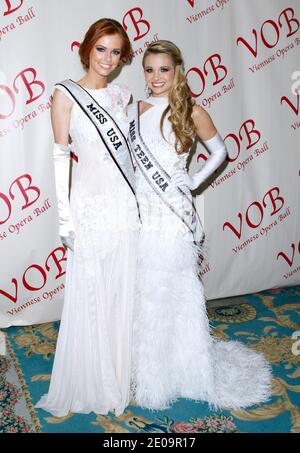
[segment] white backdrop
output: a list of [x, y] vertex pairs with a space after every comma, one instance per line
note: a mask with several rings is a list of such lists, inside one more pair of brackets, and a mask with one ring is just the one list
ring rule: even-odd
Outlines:
[[[300, 0], [82, 0], [0, 0], [0, 255], [1, 263], [0, 286], [0, 327], [31, 324], [59, 319], [63, 297], [66, 257], [58, 236], [57, 216], [52, 157], [52, 136], [49, 113], [53, 84], [68, 77], [78, 80], [83, 74], [78, 55], [78, 46], [90, 24], [102, 17], [112, 17], [123, 23], [133, 43], [134, 57], [132, 65], [124, 68], [117, 80], [131, 88], [134, 100], [145, 96], [141, 61], [144, 50], [152, 40], [167, 39], [174, 41], [182, 50], [189, 82], [196, 101], [210, 113], [229, 150], [229, 160], [196, 200], [205, 227], [208, 247], [208, 256], [203, 275], [207, 298], [219, 298], [300, 283], [299, 179], [300, 175], [300, 95], [295, 91], [300, 85]], [[192, 172], [205, 161], [208, 152], [199, 144], [191, 164]]]

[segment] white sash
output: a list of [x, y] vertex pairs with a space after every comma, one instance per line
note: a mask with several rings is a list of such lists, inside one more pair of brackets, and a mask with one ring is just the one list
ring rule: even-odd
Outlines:
[[[135, 181], [134, 168], [128, 143], [123, 133], [117, 124], [108, 112], [102, 107], [98, 103], [86, 89], [70, 79], [69, 79], [57, 84], [64, 87], [70, 94], [74, 100], [90, 120], [95, 127], [102, 141], [115, 164], [124, 178], [136, 199], [135, 189]], [[138, 210], [139, 211], [137, 199], [136, 201]]]
[[[176, 187], [177, 191], [180, 193], [181, 197], [174, 197], [170, 201], [169, 193], [172, 187], [172, 178], [157, 160], [145, 143], [141, 135], [139, 121], [140, 117], [139, 110], [139, 103], [138, 101], [135, 117], [130, 123], [129, 130], [129, 140], [131, 144], [131, 149], [136, 162], [141, 172], [148, 183], [157, 195], [164, 203], [185, 225], [192, 234], [195, 243], [202, 245], [204, 241], [204, 237], [202, 225], [194, 205], [190, 192], [186, 193], [180, 188]], [[196, 240], [196, 235], [197, 219], [200, 223], [202, 231], [202, 236], [200, 241]], [[182, 197], [187, 200], [190, 208], [187, 212], [182, 209]]]

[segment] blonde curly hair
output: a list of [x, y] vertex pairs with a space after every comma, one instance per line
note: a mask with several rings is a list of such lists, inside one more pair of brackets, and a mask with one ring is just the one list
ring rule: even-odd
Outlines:
[[195, 127], [191, 116], [192, 114], [194, 102], [191, 96], [184, 70], [183, 60], [180, 49], [172, 42], [165, 40], [160, 40], [155, 42], [151, 43], [144, 54], [142, 63], [145, 68], [145, 60], [148, 55], [161, 53], [169, 55], [173, 61], [175, 73], [173, 83], [169, 93], [169, 105], [164, 111], [162, 115], [160, 124], [161, 132], [163, 136], [163, 122], [170, 111], [169, 121], [171, 122], [173, 131], [176, 139], [175, 143], [175, 147], [177, 154], [187, 153], [192, 146], [195, 134]]

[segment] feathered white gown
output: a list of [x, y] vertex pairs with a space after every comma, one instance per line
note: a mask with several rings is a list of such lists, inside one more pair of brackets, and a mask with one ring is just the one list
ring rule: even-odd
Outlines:
[[[270, 395], [271, 374], [269, 365], [262, 355], [251, 350], [238, 341], [217, 341], [211, 337], [202, 283], [198, 277], [197, 250], [183, 224], [155, 194], [139, 170], [137, 170], [137, 194], [141, 210], [142, 226], [139, 242], [137, 272], [137, 290], [134, 315], [132, 382], [133, 397], [139, 406], [154, 409], [165, 409], [179, 397], [205, 401], [213, 408], [229, 407], [239, 408], [266, 401]], [[186, 156], [177, 156], [173, 145], [174, 139], [169, 121], [164, 121], [164, 134], [169, 143], [164, 140], [160, 133], [160, 121], [161, 115], [167, 104], [162, 100], [140, 116], [140, 123], [142, 137], [162, 166], [171, 174], [179, 167], [184, 167]]]

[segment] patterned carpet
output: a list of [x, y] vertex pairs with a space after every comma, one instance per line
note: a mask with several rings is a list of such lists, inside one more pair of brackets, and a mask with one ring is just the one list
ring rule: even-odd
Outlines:
[[224, 410], [216, 412], [209, 411], [208, 404], [181, 399], [168, 410], [162, 411], [147, 411], [133, 405], [128, 407], [124, 414], [117, 418], [113, 415], [106, 416], [70, 414], [63, 418], [56, 418], [43, 411], [34, 408], [35, 403], [43, 393], [47, 392], [56, 344], [58, 322], [26, 327], [14, 327], [7, 329], [7, 356], [0, 359], [0, 432], [87, 433], [131, 433], [213, 433], [217, 432], [236, 433], [277, 433], [300, 432], [300, 286], [280, 289], [244, 296], [243, 303], [209, 309], [209, 318], [215, 328], [214, 335], [225, 340], [229, 339], [240, 340], [255, 350], [263, 352], [272, 365], [273, 371], [272, 400], [265, 404], [251, 407], [247, 410]]

